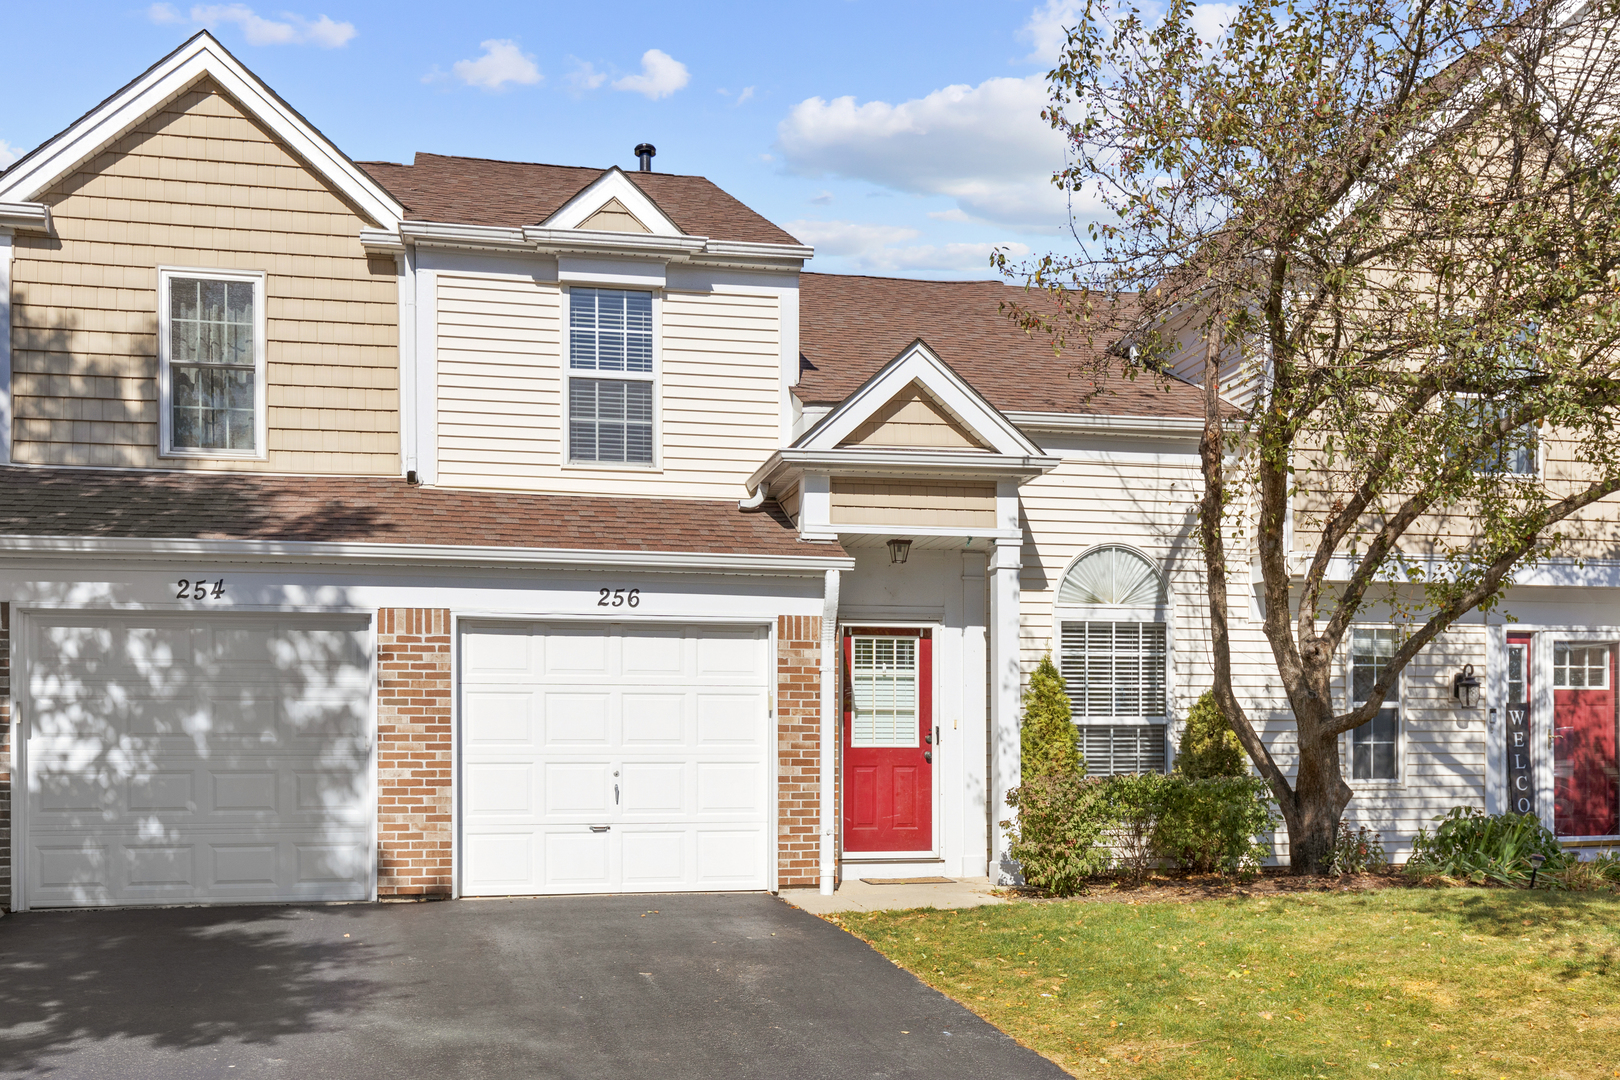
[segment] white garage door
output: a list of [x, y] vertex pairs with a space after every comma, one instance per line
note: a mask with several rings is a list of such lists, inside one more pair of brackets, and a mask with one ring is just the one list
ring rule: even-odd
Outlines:
[[463, 892], [468, 895], [747, 889], [764, 889], [767, 869], [768, 646], [765, 628], [637, 627], [618, 625], [530, 624], [466, 627], [461, 642], [463, 762]]
[[36, 906], [202, 902], [365, 899], [372, 889], [368, 623], [353, 617], [76, 615], [30, 617], [25, 660], [28, 691], [26, 897]]

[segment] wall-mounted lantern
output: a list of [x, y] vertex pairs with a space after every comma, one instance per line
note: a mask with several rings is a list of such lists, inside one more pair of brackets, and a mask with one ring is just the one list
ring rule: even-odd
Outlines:
[[1456, 674], [1453, 681], [1453, 696], [1459, 703], [1462, 708], [1471, 709], [1478, 706], [1481, 682], [1475, 675], [1473, 666], [1469, 664]]
[[907, 562], [912, 541], [907, 538], [894, 538], [887, 541], [891, 564], [903, 564]]

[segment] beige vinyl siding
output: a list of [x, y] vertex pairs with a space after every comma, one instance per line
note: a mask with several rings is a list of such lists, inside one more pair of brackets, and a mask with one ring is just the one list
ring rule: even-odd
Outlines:
[[901, 481], [833, 478], [830, 483], [831, 520], [834, 524], [932, 527], [950, 526], [991, 528], [995, 526], [995, 483]]
[[525, 278], [438, 274], [439, 483], [448, 486], [645, 497], [741, 498], [746, 478], [779, 446], [780, 310], [775, 296], [734, 293], [666, 294], [661, 303], [657, 466], [608, 468], [565, 464], [563, 293], [559, 286]]
[[[397, 282], [393, 259], [368, 260], [357, 238], [365, 220], [210, 82], [193, 86], [115, 140], [42, 197], [51, 207], [54, 236], [16, 238], [13, 278], [14, 460], [24, 463], [393, 475], [399, 472]], [[262, 461], [159, 458], [158, 447], [158, 266], [205, 267], [266, 273], [268, 457]]]
[[[1021, 501], [1027, 530], [1021, 584], [1022, 661], [1027, 674], [1055, 644], [1054, 600], [1063, 573], [1073, 558], [1097, 543], [1123, 543], [1139, 549], [1169, 574], [1171, 669], [1168, 676], [1170, 714], [1177, 721], [1212, 682], [1213, 671], [1202, 566], [1194, 516], [1202, 482], [1191, 453], [1185, 466], [1062, 456], [1064, 460], [1056, 470], [1021, 486]], [[1397, 785], [1359, 783], [1345, 820], [1380, 830], [1391, 854], [1405, 853], [1416, 830], [1455, 804], [1483, 805], [1485, 769], [1483, 710], [1464, 713], [1451, 706], [1450, 678], [1465, 662], [1484, 672], [1484, 636], [1476, 625], [1449, 631], [1409, 667], [1405, 680], [1403, 781]], [[1258, 621], [1251, 618], [1246, 551], [1240, 541], [1228, 550], [1231, 564], [1241, 568], [1229, 586], [1234, 687], [1251, 720], [1286, 773], [1296, 768], [1294, 728], [1269, 647]], [[1286, 836], [1278, 836], [1277, 854], [1287, 860]], [[1179, 733], [1178, 725], [1171, 730], [1172, 746]]]
[[989, 450], [988, 446], [939, 404], [918, 383], [914, 382], [902, 390], [842, 442], [840, 446], [894, 447], [948, 449]]

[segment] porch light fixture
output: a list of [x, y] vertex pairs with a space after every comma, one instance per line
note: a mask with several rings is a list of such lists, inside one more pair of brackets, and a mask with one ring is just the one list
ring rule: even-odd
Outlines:
[[912, 541], [908, 538], [894, 538], [887, 541], [891, 564], [903, 564], [907, 562]]
[[1463, 708], [1470, 709], [1478, 707], [1481, 682], [1475, 675], [1473, 666], [1469, 664], [1454, 676], [1453, 685], [1453, 696]]

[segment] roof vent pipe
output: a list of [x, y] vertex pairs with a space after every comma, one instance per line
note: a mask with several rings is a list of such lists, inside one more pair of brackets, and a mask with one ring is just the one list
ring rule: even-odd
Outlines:
[[639, 172], [652, 172], [652, 159], [656, 154], [656, 149], [651, 143], [643, 143], [636, 146], [634, 151], [639, 161]]

